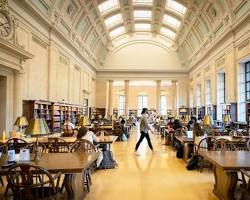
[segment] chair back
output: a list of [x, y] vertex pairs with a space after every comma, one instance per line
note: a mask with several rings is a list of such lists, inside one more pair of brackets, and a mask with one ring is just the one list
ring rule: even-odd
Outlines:
[[8, 147], [8, 149], [12, 146], [17, 154], [18, 153], [19, 153], [21, 148], [25, 147], [27, 144], [28, 143], [24, 140], [19, 138], [10, 138], [6, 143]]
[[111, 134], [107, 131], [105, 130], [101, 130], [95, 133], [96, 136], [101, 136], [103, 133], [103, 136], [108, 136]]
[[247, 143], [249, 139], [250, 138], [243, 137], [245, 138], [241, 138], [235, 145], [237, 150], [242, 151], [248, 151], [247, 144]]
[[47, 149], [45, 145], [39, 142], [38, 145], [38, 147], [36, 145], [36, 143], [32, 143], [27, 145], [24, 147], [22, 148], [25, 149], [29, 149], [30, 151], [30, 153], [34, 153], [36, 149], [37, 148], [39, 149], [37, 150], [41, 153], [47, 153]]
[[45, 169], [38, 166], [27, 164], [21, 163], [23, 164], [18, 164], [11, 167], [8, 171], [7, 180], [10, 188], [12, 189], [14, 197], [15, 200], [30, 200], [39, 199], [37, 200], [43, 199], [56, 198], [60, 193], [59, 185], [61, 173], [56, 174], [54, 177]]
[[55, 137], [56, 138], [48, 138], [48, 147], [49, 153], [64, 153], [69, 151], [69, 147], [67, 142], [64, 139]]
[[5, 143], [4, 145], [0, 145], [0, 152], [3, 154], [7, 154], [8, 152], [8, 147]]
[[198, 152], [203, 151], [214, 151], [215, 149], [215, 145], [217, 141], [216, 138], [212, 137], [213, 136], [210, 136], [206, 137], [200, 140], [200, 141], [197, 148], [198, 148], [197, 150]]
[[249, 152], [250, 150], [250, 137], [247, 142], [247, 148]]
[[236, 149], [235, 145], [230, 141], [226, 139], [222, 138], [218, 139], [217, 138], [215, 149], [217, 151], [235, 151]]
[[77, 140], [74, 144], [73, 143], [70, 149], [70, 152], [96, 152], [97, 150], [95, 146], [90, 142], [88, 140], [82, 139]]
[[74, 128], [73, 130], [72, 126], [68, 125], [64, 125], [63, 129], [63, 133], [62, 136], [65, 137], [72, 137], [74, 134]]

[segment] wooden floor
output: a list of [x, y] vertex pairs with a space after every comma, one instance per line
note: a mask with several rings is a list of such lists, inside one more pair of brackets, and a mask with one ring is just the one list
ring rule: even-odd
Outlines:
[[93, 182], [90, 193], [86, 197], [87, 200], [113, 200], [117, 199], [122, 200], [191, 200], [217, 200], [212, 191], [213, 190], [214, 178], [212, 172], [205, 171], [201, 173], [195, 170], [191, 171], [186, 170], [184, 160], [176, 158], [175, 153], [171, 148], [161, 144], [164, 143], [159, 135], [151, 135], [153, 145], [157, 153], [152, 155], [145, 138], [139, 149], [141, 156], [137, 156], [133, 153], [135, 144], [139, 136], [137, 128], [133, 128], [130, 139], [126, 142], [117, 142], [112, 145], [112, 149], [115, 158], [118, 163], [117, 169], [101, 170], [94, 172], [92, 180]]

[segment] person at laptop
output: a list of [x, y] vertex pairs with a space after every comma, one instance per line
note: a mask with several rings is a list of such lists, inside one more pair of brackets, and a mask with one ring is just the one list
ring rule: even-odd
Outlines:
[[188, 130], [191, 131], [193, 129], [194, 125], [197, 121], [196, 117], [194, 116], [192, 116], [187, 126]]
[[197, 144], [198, 144], [202, 136], [204, 136], [204, 131], [201, 127], [200, 123], [195, 123], [193, 129], [193, 135], [194, 143]]

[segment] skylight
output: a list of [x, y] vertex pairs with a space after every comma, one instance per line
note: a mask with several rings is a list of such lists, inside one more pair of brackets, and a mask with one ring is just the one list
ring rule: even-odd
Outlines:
[[178, 29], [181, 23], [179, 20], [169, 15], [164, 15], [163, 19], [163, 23], [167, 24], [171, 26], [173, 26], [173, 27]]
[[137, 19], [150, 19], [152, 15], [152, 12], [151, 11], [143, 10], [137, 10], [135, 11], [134, 12], [134, 18]]
[[148, 4], [152, 5], [153, 1], [154, 0], [133, 0], [133, 3], [136, 4]]
[[141, 23], [136, 23], [135, 26], [135, 30], [140, 31], [150, 31], [151, 29], [151, 24]]
[[125, 32], [125, 28], [122, 26], [120, 27], [119, 27], [110, 32], [110, 37], [113, 38], [124, 33]]
[[115, 15], [114, 15], [108, 18], [104, 21], [106, 26], [109, 28], [111, 28], [111, 27], [120, 23], [124, 20], [122, 20], [122, 15], [121, 14], [117, 14]]
[[119, 1], [117, 0], [108, 0], [104, 2], [98, 6], [99, 9], [102, 14], [113, 9], [114, 9], [119, 6]]
[[174, 0], [168, 0], [167, 7], [179, 13], [184, 15], [187, 9], [186, 7]]
[[162, 27], [160, 31], [161, 33], [162, 34], [168, 37], [173, 39], [175, 36], [177, 34], [169, 29]]

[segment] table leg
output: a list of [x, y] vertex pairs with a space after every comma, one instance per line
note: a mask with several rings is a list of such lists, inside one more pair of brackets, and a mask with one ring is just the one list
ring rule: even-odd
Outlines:
[[83, 179], [83, 173], [80, 173], [76, 174], [65, 174], [65, 186], [67, 193], [67, 199], [70, 200], [74, 200], [83, 199], [85, 197], [86, 193], [86, 189], [84, 188]]
[[215, 166], [214, 169], [215, 182], [214, 189], [213, 191], [218, 198], [222, 200], [234, 200], [234, 193], [237, 182], [238, 176], [236, 171], [224, 171], [222, 168]]

